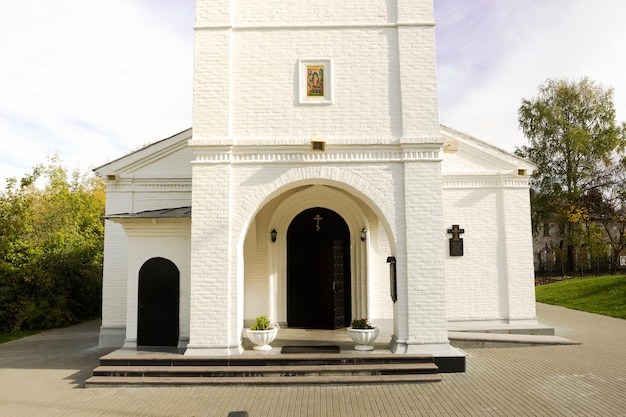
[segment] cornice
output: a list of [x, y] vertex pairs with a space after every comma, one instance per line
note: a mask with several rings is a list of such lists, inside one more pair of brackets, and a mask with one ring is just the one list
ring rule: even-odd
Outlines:
[[111, 182], [106, 182], [106, 193], [113, 192], [191, 192], [192, 188], [192, 179], [176, 179], [176, 180], [160, 178], [152, 178], [148, 179], [144, 178], [138, 179], [130, 178], [126, 178]]
[[412, 27], [425, 27], [434, 28], [437, 23], [429, 21], [408, 21], [404, 22], [389, 23], [373, 22], [368, 22], [349, 24], [336, 22], [322, 23], [298, 24], [268, 25], [243, 24], [225, 25], [196, 25], [193, 30], [200, 31], [272, 31], [297, 30], [348, 30], [371, 29], [392, 29]]
[[378, 163], [424, 161], [434, 161], [438, 162], [442, 160], [442, 149], [429, 146], [420, 148], [413, 146], [408, 149], [403, 149], [398, 146], [382, 147], [352, 149], [347, 148], [324, 151], [313, 151], [305, 147], [298, 149], [291, 147], [287, 149], [266, 149], [262, 151], [251, 149], [240, 149], [232, 146], [229, 150], [223, 148], [210, 150], [206, 148], [195, 150], [195, 159], [191, 164], [311, 164], [334, 163]]
[[481, 175], [471, 174], [464, 175], [460, 174], [449, 175], [443, 174], [443, 188], [448, 189], [498, 188], [520, 188], [529, 189], [529, 177], [525, 176], [516, 176], [513, 171], [505, 173], [485, 173]]

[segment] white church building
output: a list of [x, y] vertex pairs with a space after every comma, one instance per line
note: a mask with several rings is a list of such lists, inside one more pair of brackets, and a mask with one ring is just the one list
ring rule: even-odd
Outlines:
[[439, 123], [435, 52], [433, 0], [263, 0], [196, 0], [193, 127], [95, 169], [107, 183], [101, 346], [176, 346], [189, 355], [237, 355], [243, 353], [243, 331], [257, 316], [266, 315], [283, 327], [326, 329], [346, 327], [354, 317], [394, 323], [389, 349], [397, 353], [451, 353], [447, 330], [452, 323], [536, 324], [529, 190], [529, 176], [535, 167], [527, 161]]

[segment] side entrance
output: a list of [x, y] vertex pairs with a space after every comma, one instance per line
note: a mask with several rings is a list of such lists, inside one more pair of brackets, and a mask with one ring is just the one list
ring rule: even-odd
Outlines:
[[305, 210], [296, 216], [289, 227], [287, 235], [287, 322], [289, 327], [295, 327], [325, 329], [334, 329], [348, 326], [350, 321], [351, 304], [350, 235], [348, 227], [342, 217], [332, 210], [318, 207]]
[[175, 264], [165, 258], [152, 258], [144, 263], [139, 272], [138, 301], [137, 346], [177, 346], [179, 335], [179, 287], [180, 273]]

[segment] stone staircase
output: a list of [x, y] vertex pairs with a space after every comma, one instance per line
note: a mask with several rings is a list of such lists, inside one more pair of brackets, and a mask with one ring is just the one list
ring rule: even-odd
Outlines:
[[448, 330], [448, 335], [451, 345], [460, 349], [479, 348], [484, 348], [521, 347], [551, 345], [573, 345], [580, 343], [555, 335], [554, 328], [540, 324], [530, 325], [490, 324], [486, 324], [482, 325], [474, 323], [467, 325], [459, 323], [450, 323]]
[[167, 358], [159, 355], [129, 355], [125, 357], [118, 355], [102, 357], [99, 365], [93, 372], [93, 376], [86, 381], [86, 387], [119, 386], [171, 386], [194, 385], [223, 385], [227, 384], [242, 385], [344, 384], [419, 383], [440, 381], [439, 369], [431, 355], [361, 354], [347, 353], [345, 354], [301, 354], [232, 356], [224, 357], [188, 357], [180, 355]]

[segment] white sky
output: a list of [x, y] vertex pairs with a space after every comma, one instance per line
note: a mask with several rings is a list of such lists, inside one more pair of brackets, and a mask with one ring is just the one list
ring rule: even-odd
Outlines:
[[538, 87], [550, 78], [567, 78], [576, 80], [585, 76], [607, 87], [614, 88], [614, 100], [618, 121], [626, 121], [626, 0], [436, 0], [438, 75], [441, 123], [479, 138], [509, 151], [528, 143], [518, 128], [517, 111], [523, 98], [531, 99], [537, 95]]
[[[170, 136], [191, 126], [193, 53], [194, 0], [109, 0], [105, 2], [78, 0], [19, 0], [0, 3], [0, 188], [7, 177], [21, 177], [56, 151], [67, 167], [83, 171], [106, 163], [144, 145]], [[527, 142], [518, 130], [517, 113], [522, 98], [532, 98], [546, 79], [567, 77], [575, 79], [585, 76], [615, 90], [614, 100], [619, 121], [626, 121], [626, 0], [436, 0], [438, 73], [441, 123], [511, 151]]]

